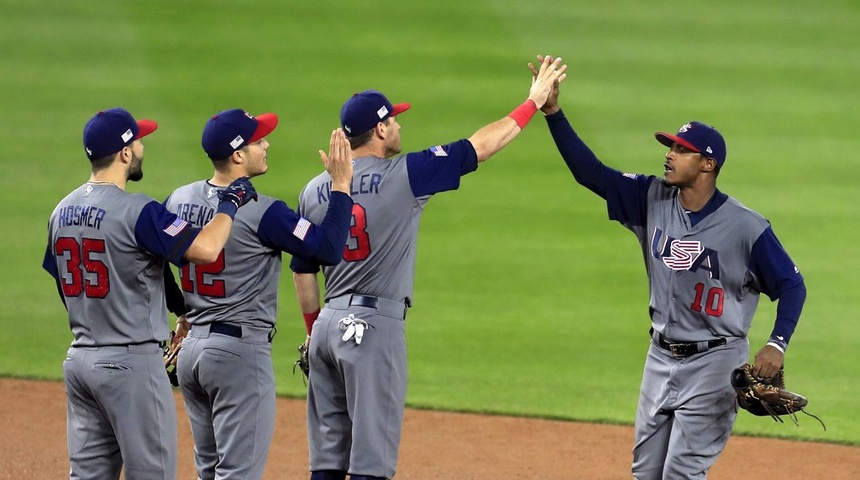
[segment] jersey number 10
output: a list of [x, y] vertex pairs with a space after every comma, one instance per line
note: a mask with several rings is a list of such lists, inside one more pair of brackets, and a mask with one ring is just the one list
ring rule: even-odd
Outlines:
[[704, 310], [707, 315], [718, 317], [723, 313], [724, 289], [717, 287], [712, 287], [708, 290], [706, 298], [704, 293], [705, 285], [700, 282], [695, 285], [696, 296], [690, 307], [694, 312], [701, 312], [703, 308], [703, 297], [705, 297], [704, 306]]

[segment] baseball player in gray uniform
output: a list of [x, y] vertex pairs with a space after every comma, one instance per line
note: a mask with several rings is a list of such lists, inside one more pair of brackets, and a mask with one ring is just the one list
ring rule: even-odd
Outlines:
[[[565, 68], [560, 60], [543, 62], [526, 101], [507, 116], [480, 129], [469, 138], [401, 155], [400, 126], [396, 117], [411, 106], [406, 103], [392, 105], [381, 92], [370, 90], [355, 94], [341, 108], [341, 123], [351, 143], [355, 160], [352, 193], [354, 202], [349, 238], [340, 263], [323, 269], [325, 280], [325, 305], [320, 312], [320, 295], [316, 275], [320, 265], [294, 257], [291, 266], [301, 309], [310, 325], [308, 416], [311, 480], [343, 480], [348, 473], [355, 480], [390, 478], [395, 475], [407, 386], [407, 361], [404, 320], [412, 302], [416, 241], [421, 213], [434, 193], [457, 189], [461, 178], [514, 139], [545, 100], [554, 82], [563, 80]], [[321, 218], [331, 201], [329, 174], [324, 173], [310, 181], [299, 198], [300, 212], [312, 220]]]
[[784, 353], [797, 324], [806, 295], [804, 279], [783, 248], [766, 219], [716, 188], [716, 179], [727, 158], [724, 137], [715, 128], [700, 122], [685, 123], [676, 134], [659, 132], [654, 135], [666, 148], [663, 177], [623, 173], [603, 165], [573, 130], [558, 105], [556, 87], [542, 109], [558, 149], [577, 181], [606, 200], [610, 219], [620, 222], [638, 237], [645, 261], [650, 293], [651, 341], [645, 364], [635, 424], [633, 474], [636, 479], [703, 479], [727, 443], [737, 412], [736, 395], [730, 383], [731, 371], [747, 361], [749, 354], [747, 335], [761, 293], [779, 302], [771, 336], [754, 357], [754, 373], [760, 377], [773, 377], [783, 365]]
[[209, 263], [215, 260], [228, 239], [237, 209], [257, 195], [247, 178], [238, 179], [218, 194], [212, 222], [200, 230], [169, 212], [159, 202], [146, 195], [126, 193], [127, 182], [141, 180], [144, 147], [141, 139], [155, 130], [158, 124], [150, 120], [137, 121], [124, 109], [116, 108], [98, 112], [84, 127], [83, 143], [92, 165], [91, 179], [64, 198], [53, 211], [49, 224], [49, 236], [43, 266], [54, 278], [68, 313], [70, 326], [74, 337], [63, 365], [66, 392], [68, 397], [67, 427], [71, 479], [118, 479], [124, 466], [126, 479], [175, 479], [177, 436], [174, 397], [163, 363], [161, 343], [169, 337], [163, 283], [165, 260], [180, 266], [188, 262]]
[[[352, 176], [351, 152], [343, 130], [332, 131], [329, 156], [320, 150], [321, 157], [332, 177], [331, 201], [317, 225], [300, 216], [281, 200], [263, 195], [238, 213], [230, 239], [214, 263], [202, 266], [185, 266], [180, 271], [181, 283], [188, 311], [186, 318], [191, 327], [179, 353], [178, 376], [195, 443], [195, 462], [200, 479], [258, 479], [262, 477], [275, 423], [275, 381], [271, 353], [271, 343], [276, 323], [282, 251], [327, 266], [339, 262], [346, 239], [353, 203], [349, 195], [349, 187]], [[240, 177], [253, 177], [266, 173], [269, 142], [265, 137], [276, 128], [278, 117], [269, 112], [255, 117], [240, 108], [220, 112], [207, 121], [202, 136], [202, 147], [214, 164], [214, 176], [177, 188], [166, 201], [167, 208], [189, 223], [200, 226], [208, 224], [217, 206], [216, 190]]]

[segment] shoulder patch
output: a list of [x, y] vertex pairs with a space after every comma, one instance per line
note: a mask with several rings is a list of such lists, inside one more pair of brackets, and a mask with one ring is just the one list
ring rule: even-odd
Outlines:
[[430, 150], [435, 156], [440, 157], [447, 156], [447, 153], [446, 153], [441, 145], [437, 145], [430, 148]]
[[177, 217], [170, 225], [162, 231], [172, 237], [174, 237], [179, 233], [183, 231], [188, 224], [186, 221], [179, 217]]
[[298, 221], [296, 226], [292, 232], [293, 235], [301, 240], [304, 240], [312, 223], [303, 217]]

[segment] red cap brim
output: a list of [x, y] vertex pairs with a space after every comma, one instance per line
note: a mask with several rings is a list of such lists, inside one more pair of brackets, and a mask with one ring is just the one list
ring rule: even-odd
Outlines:
[[278, 124], [278, 118], [276, 114], [272, 113], [265, 113], [254, 117], [258, 123], [257, 127], [254, 133], [247, 143], [253, 143], [263, 138], [273, 131]]
[[138, 135], [134, 139], [139, 139], [144, 137], [154, 132], [158, 127], [158, 125], [155, 121], [146, 119], [142, 119], [137, 121], [139, 129]]
[[662, 144], [670, 148], [671, 148], [673, 143], [677, 143], [694, 152], [700, 153], [700, 150], [685, 140], [675, 135], [670, 134], [665, 132], [655, 132], [655, 138]]
[[401, 103], [393, 105], [393, 110], [391, 114], [391, 116], [396, 116], [404, 112], [410, 108], [411, 108], [411, 104], [409, 103]]

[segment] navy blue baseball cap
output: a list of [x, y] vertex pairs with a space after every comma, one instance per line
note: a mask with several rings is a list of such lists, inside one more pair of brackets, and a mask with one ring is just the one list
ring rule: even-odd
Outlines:
[[725, 142], [721, 134], [712, 126], [696, 121], [692, 121], [682, 126], [678, 131], [677, 135], [673, 135], [665, 132], [659, 132], [655, 133], [655, 138], [662, 144], [671, 148], [672, 144], [676, 143], [683, 146], [688, 149], [701, 154], [706, 157], [714, 158], [717, 162], [718, 166], [721, 168], [726, 158], [726, 147]]
[[221, 160], [227, 158], [238, 150], [265, 137], [275, 129], [278, 123], [278, 116], [273, 113], [264, 113], [255, 117], [243, 109], [230, 109], [218, 113], [209, 119], [204, 128], [202, 136], [202, 147], [211, 160]]
[[343, 104], [341, 111], [341, 124], [347, 137], [354, 137], [370, 130], [387, 118], [398, 115], [411, 107], [410, 103], [401, 103], [393, 105], [381, 92], [374, 90], [366, 90], [354, 94]]
[[100, 159], [116, 153], [136, 140], [148, 135], [156, 130], [158, 126], [155, 121], [144, 119], [136, 121], [130, 113], [122, 108], [112, 108], [107, 110], [100, 111], [88, 121], [84, 128], [83, 135], [83, 142], [86, 154], [90, 161]]

